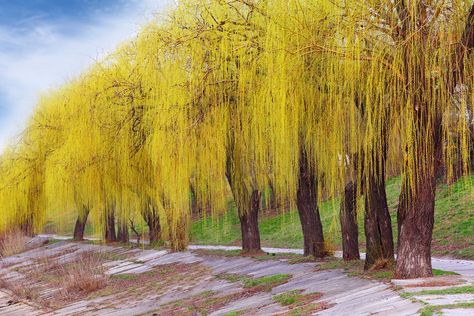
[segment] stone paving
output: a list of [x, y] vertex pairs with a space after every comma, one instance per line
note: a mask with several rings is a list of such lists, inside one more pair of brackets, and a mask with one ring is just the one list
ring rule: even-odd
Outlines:
[[[427, 287], [425, 283], [434, 279], [404, 280], [397, 280], [387, 283], [347, 276], [342, 270], [316, 270], [317, 263], [305, 263], [291, 264], [283, 260], [259, 261], [244, 257], [230, 257], [208, 256], [196, 253], [192, 250], [203, 247], [192, 246], [188, 252], [173, 253], [163, 250], [145, 250], [62, 241], [36, 248], [15, 256], [5, 258], [0, 261], [0, 276], [2, 280], [27, 284], [28, 280], [19, 271], [33, 264], [36, 260], [49, 256], [55, 257], [62, 264], [70, 262], [80, 254], [91, 251], [95, 252], [108, 253], [110, 258], [117, 258], [104, 263], [108, 275], [138, 275], [159, 269], [168, 265], [187, 264], [197, 265], [210, 271], [209, 275], [188, 284], [184, 287], [170, 287], [161, 293], [145, 292], [136, 297], [119, 298], [116, 294], [107, 295], [76, 301], [55, 310], [45, 310], [28, 302], [14, 300], [12, 295], [5, 290], [0, 290], [0, 315], [168, 315], [159, 311], [168, 304], [199, 295], [208, 291], [223, 296], [243, 292], [242, 284], [238, 282], [230, 282], [214, 277], [222, 273], [246, 275], [254, 278], [279, 274], [288, 274], [292, 277], [285, 283], [275, 287], [269, 292], [258, 292], [250, 296], [238, 297], [213, 311], [210, 315], [226, 315], [233, 312], [241, 312], [245, 315], [281, 315], [289, 312], [288, 308], [274, 301], [272, 296], [294, 290], [301, 290], [303, 294], [319, 292], [324, 294], [316, 302], [325, 302], [330, 308], [319, 312], [314, 315], [417, 315], [419, 310], [427, 304], [436, 305], [452, 304], [458, 302], [474, 302], [473, 294], [437, 295], [417, 296], [415, 292], [440, 286]], [[474, 284], [469, 264], [457, 262], [450, 265], [443, 261], [444, 265], [466, 273], [460, 276], [443, 277], [446, 282], [455, 282], [460, 285]], [[474, 315], [474, 309], [442, 309], [444, 315]], [[38, 294], [45, 300], [51, 299], [53, 293], [62, 289], [46, 288]], [[407, 292], [414, 292], [412, 298], [402, 298], [393, 286], [399, 287]], [[284, 249], [264, 249], [269, 252], [292, 252]]]

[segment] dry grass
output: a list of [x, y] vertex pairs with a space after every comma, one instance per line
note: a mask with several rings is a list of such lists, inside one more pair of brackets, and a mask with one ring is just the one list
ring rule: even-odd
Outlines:
[[108, 275], [105, 274], [105, 270], [103, 266], [103, 261], [100, 255], [96, 255], [92, 253], [84, 253], [72, 263], [60, 267], [58, 271], [61, 282], [61, 287], [66, 295], [74, 295], [79, 292], [87, 294], [103, 288], [107, 286], [109, 279]]
[[[10, 281], [0, 277], [0, 287], [4, 288], [10, 291], [15, 299], [27, 301], [38, 305], [45, 309], [53, 309], [61, 307], [70, 302], [87, 297], [91, 293], [106, 287], [109, 281], [109, 276], [105, 274], [104, 261], [100, 253], [86, 252], [77, 255], [72, 261], [66, 262], [65, 257], [68, 253], [64, 252], [53, 256], [37, 258], [31, 264], [16, 271], [24, 277], [20, 280]], [[47, 299], [38, 294], [45, 289], [50, 289], [53, 291]]]
[[22, 252], [26, 249], [26, 245], [29, 239], [28, 237], [24, 235], [21, 231], [17, 230], [13, 230], [8, 232], [4, 233], [0, 236], [0, 254], [2, 257], [6, 257], [14, 255]]
[[395, 262], [391, 259], [383, 259], [383, 258], [375, 261], [375, 263], [370, 267], [368, 271], [371, 272], [383, 270], [387, 270], [394, 269], [395, 265]]
[[2, 276], [0, 278], [0, 288], [8, 290], [13, 297], [13, 301], [17, 302], [21, 300], [25, 300], [30, 301], [38, 299], [39, 295], [36, 287], [27, 284], [23, 282], [14, 282], [7, 280]]

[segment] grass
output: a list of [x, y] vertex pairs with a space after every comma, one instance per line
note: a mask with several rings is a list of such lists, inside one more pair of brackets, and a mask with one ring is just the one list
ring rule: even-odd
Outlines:
[[[196, 295], [165, 304], [152, 314], [157, 315], [207, 315], [235, 301], [252, 296], [259, 292], [270, 292], [272, 288], [288, 281], [292, 276], [284, 274], [271, 275], [259, 278], [252, 278], [244, 275], [232, 274], [221, 274], [216, 276], [219, 279], [226, 280], [230, 282], [241, 282], [243, 289], [239, 291], [226, 295], [219, 294], [212, 291], [208, 291], [202, 292]], [[227, 315], [256, 314], [258, 310], [248, 309], [233, 312]]]
[[455, 272], [442, 270], [438, 269], [432, 269], [433, 275], [433, 276], [437, 276], [454, 275], [459, 275], [459, 274]]
[[287, 274], [276, 274], [274, 275], [261, 277], [256, 279], [248, 278], [243, 280], [243, 284], [244, 288], [263, 287], [268, 287], [273, 288], [274, 286], [282, 284], [287, 282], [291, 277], [291, 275]]
[[29, 238], [23, 234], [20, 230], [14, 230], [5, 233], [0, 236], [0, 257], [6, 257], [11, 256], [22, 252], [26, 250], [26, 244]]
[[285, 306], [290, 310], [284, 315], [310, 315], [316, 312], [330, 307], [330, 305], [325, 302], [321, 302], [313, 303], [315, 301], [320, 299], [323, 293], [316, 293], [302, 294], [303, 290], [293, 290], [288, 292], [282, 293], [278, 295], [273, 296], [272, 299], [277, 302], [283, 306]]
[[287, 292], [277, 295], [273, 296], [273, 300], [279, 303], [284, 306], [286, 306], [291, 305], [295, 303], [300, 299], [302, 295], [300, 290], [294, 290], [292, 291]]
[[[474, 208], [474, 176], [464, 178], [450, 186], [443, 184], [438, 185], [435, 207], [435, 224], [433, 234], [433, 254], [440, 256], [449, 256], [467, 259], [474, 259], [474, 218], [471, 213]], [[269, 247], [294, 248], [303, 248], [303, 238], [298, 213], [294, 210], [289, 210], [279, 213], [272, 211], [262, 211], [260, 216], [259, 225], [262, 245]], [[234, 203], [230, 203], [228, 210], [225, 214], [217, 218], [209, 217], [192, 221], [190, 239], [193, 244], [201, 244], [240, 245], [240, 225]], [[339, 202], [338, 198], [320, 203], [319, 207], [325, 236], [330, 248], [340, 249]], [[401, 184], [399, 176], [386, 181], [387, 198], [392, 220], [394, 238], [396, 242], [397, 230], [397, 222], [396, 213]], [[360, 199], [358, 216], [359, 226], [359, 241], [362, 251], [364, 251], [365, 238], [363, 230], [363, 201]]]
[[138, 278], [137, 274], [115, 274], [117, 275], [113, 275], [112, 278], [120, 280], [136, 280]]
[[419, 310], [420, 316], [431, 316], [436, 314], [437, 315], [441, 315], [441, 310], [446, 309], [451, 309], [470, 308], [474, 308], [474, 302], [470, 302], [466, 303], [450, 304], [444, 305], [440, 305], [432, 306], [434, 305], [427, 306]]
[[401, 292], [400, 295], [403, 298], [409, 299], [415, 296], [436, 295], [442, 295], [463, 294], [469, 294], [474, 293], [474, 285], [468, 285], [466, 286], [453, 287], [449, 288], [432, 290], [424, 290], [416, 292]]
[[315, 262], [315, 258], [310, 256], [305, 256], [297, 254], [289, 253], [264, 253], [266, 252], [247, 254], [242, 254], [241, 250], [223, 250], [219, 249], [217, 250], [201, 249], [193, 250], [193, 252], [203, 256], [235, 257], [240, 257], [244, 256], [249, 257], [255, 260], [261, 261], [270, 260], [277, 260], [284, 261], [290, 264], [294, 264], [311, 262]]
[[274, 287], [286, 283], [292, 276], [288, 274], [278, 274], [256, 278], [252, 278], [245, 275], [233, 274], [220, 274], [216, 276], [219, 280], [220, 279], [226, 280], [230, 282], [242, 282], [243, 288], [246, 289], [250, 289], [254, 292], [255, 291], [270, 291]]
[[[85, 252], [78, 254], [73, 260], [68, 262], [58, 260], [72, 253], [65, 251], [52, 256], [41, 257], [33, 260], [31, 264], [25, 266], [21, 265], [14, 270], [20, 274], [22, 278], [11, 282], [4, 278], [0, 278], [0, 287], [10, 290], [17, 300], [25, 300], [40, 305], [46, 310], [51, 310], [62, 307], [69, 302], [82, 299], [91, 293], [99, 290], [107, 286], [109, 278], [105, 273], [104, 262], [99, 253], [89, 252]], [[46, 288], [59, 290], [52, 292], [51, 296], [46, 299], [40, 295]]]
[[373, 279], [383, 281], [390, 281], [394, 276], [394, 267], [393, 262], [388, 262], [378, 263], [374, 264], [374, 267], [367, 271], [364, 270], [364, 261], [360, 260], [345, 261], [339, 258], [326, 258], [325, 261], [318, 265], [316, 269], [321, 270], [341, 269], [349, 275], [347, 276], [355, 277], [359, 277], [369, 279]]
[[106, 287], [109, 281], [109, 277], [105, 273], [105, 269], [103, 266], [103, 259], [95, 253], [85, 253], [73, 262], [61, 267], [58, 272], [58, 276], [62, 282], [61, 287], [67, 294], [81, 292], [86, 293], [90, 293]]
[[440, 295], [461, 294], [467, 294], [474, 293], [474, 285], [466, 285], [468, 286], [453, 287], [445, 289], [429, 290], [425, 290], [417, 292], [414, 292], [410, 293], [414, 296], [423, 295]]

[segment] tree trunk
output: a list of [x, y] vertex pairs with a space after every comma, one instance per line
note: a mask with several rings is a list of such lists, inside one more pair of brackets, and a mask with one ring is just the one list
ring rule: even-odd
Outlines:
[[150, 245], [154, 246], [155, 245], [161, 242], [161, 229], [159, 217], [157, 212], [156, 211], [155, 207], [151, 207], [151, 209], [144, 212], [144, 218], [146, 222], [149, 229], [149, 239]]
[[84, 233], [89, 213], [89, 208], [88, 208], [84, 206], [80, 212], [79, 213], [76, 222], [73, 235], [73, 240], [76, 241], [82, 241], [84, 238]]
[[[431, 244], [434, 221], [434, 210], [436, 186], [436, 174], [440, 167], [442, 158], [442, 109], [429, 109], [433, 105], [427, 104], [423, 94], [429, 81], [426, 75], [425, 63], [421, 62], [418, 68], [410, 67], [410, 63], [406, 63], [405, 78], [420, 78], [416, 80], [406, 80], [407, 84], [406, 88], [409, 103], [413, 106], [414, 128], [416, 132], [413, 136], [413, 140], [407, 144], [407, 153], [410, 148], [415, 157], [405, 157], [412, 159], [411, 174], [405, 174], [399, 201], [398, 214], [399, 228], [397, 258], [396, 277], [403, 278], [412, 278], [432, 276], [431, 255]], [[472, 5], [460, 43], [453, 55], [454, 73], [446, 82], [449, 90], [453, 92], [458, 84], [463, 83], [464, 60], [470, 55], [474, 46], [474, 5]], [[418, 47], [417, 51], [412, 51], [417, 47], [406, 43], [404, 55], [422, 61], [424, 56], [427, 52]], [[402, 0], [397, 3], [398, 12], [408, 12]], [[418, 26], [413, 24], [415, 28], [412, 32], [419, 32]], [[426, 35], [420, 39], [424, 41], [430, 40]], [[407, 30], [407, 22], [404, 22], [405, 28]], [[404, 32], [405, 37], [409, 34]]]
[[394, 260], [394, 252], [393, 235], [390, 214], [388, 208], [385, 187], [384, 173], [377, 176], [372, 173], [367, 176], [367, 180], [365, 202], [365, 216], [364, 221], [365, 225], [366, 247], [366, 252], [365, 269], [369, 268], [379, 260]]
[[435, 180], [435, 176], [424, 175], [423, 177], [416, 177], [420, 180], [415, 187], [413, 196], [411, 193], [412, 188], [409, 185], [407, 181], [403, 184], [398, 211], [398, 228], [399, 226], [396, 275], [397, 278], [410, 278], [427, 277], [432, 275], [431, 254], [431, 247], [432, 233], [434, 222]]
[[343, 259], [347, 261], [352, 260], [359, 260], [360, 258], [358, 236], [357, 207], [357, 186], [351, 181], [345, 187], [344, 194], [344, 198], [342, 202], [341, 200], [340, 215], [341, 229], [342, 237]]
[[33, 215], [31, 214], [29, 214], [23, 221], [20, 225], [20, 230], [27, 236], [32, 237], [36, 234], [34, 234], [33, 221]]
[[255, 253], [261, 251], [260, 237], [258, 223], [258, 214], [260, 203], [260, 192], [257, 190], [253, 190], [246, 210], [239, 210], [239, 217], [241, 225], [242, 241], [242, 251], [245, 253]]
[[118, 227], [118, 235], [117, 237], [119, 242], [128, 243], [129, 241], [129, 232], [127, 223], [125, 221], [119, 220]]
[[191, 197], [190, 196], [191, 204], [191, 215], [194, 216], [200, 215], [202, 211], [200, 207], [199, 207], [197, 195], [196, 190], [195, 190], [193, 185], [191, 183], [190, 187], [190, 191]]
[[261, 195], [260, 191], [254, 188], [249, 189], [245, 184], [240, 177], [240, 173], [235, 174], [234, 169], [235, 167], [231, 155], [233, 149], [230, 148], [231, 152], [227, 154], [226, 163], [226, 177], [232, 192], [237, 209], [241, 226], [242, 248], [242, 253], [257, 253], [261, 252], [260, 236], [258, 222], [258, 214], [260, 206], [260, 201]]
[[117, 238], [115, 228], [115, 215], [112, 209], [107, 212], [105, 224], [105, 238], [106, 242], [116, 242]]
[[322, 258], [326, 255], [323, 232], [317, 201], [317, 180], [314, 170], [310, 165], [305, 149], [300, 149], [299, 181], [297, 191], [297, 206], [303, 233], [304, 241], [304, 256], [308, 256], [311, 255], [317, 258]]

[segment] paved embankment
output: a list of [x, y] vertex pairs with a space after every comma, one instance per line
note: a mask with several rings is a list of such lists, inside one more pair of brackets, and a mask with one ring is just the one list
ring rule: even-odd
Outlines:
[[[319, 262], [290, 264], [287, 260], [257, 260], [250, 258], [207, 255], [195, 251], [199, 249], [236, 250], [240, 247], [206, 246], [190, 246], [189, 252], [173, 253], [163, 250], [147, 250], [61, 241], [0, 260], [0, 276], [4, 284], [20, 284], [25, 288], [38, 287], [29, 276], [32, 270], [52, 258], [60, 265], [67, 265], [86, 253], [101, 253], [107, 260], [102, 264], [107, 274], [126, 283], [122, 288], [108, 288], [92, 295], [80, 296], [63, 304], [43, 306], [32, 302], [56, 300], [63, 289], [47, 283], [37, 292], [34, 300], [15, 300], [11, 292], [0, 290], [0, 315], [138, 315], [142, 314], [169, 315], [180, 315], [184, 305], [190, 310], [199, 298], [209, 294], [208, 301], [217, 302], [207, 310], [212, 315], [225, 315], [236, 311], [244, 315], [281, 315], [290, 312], [289, 308], [275, 301], [275, 295], [299, 290], [302, 294], [321, 293], [312, 303], [324, 305], [326, 309], [316, 312], [316, 315], [416, 315], [422, 307], [431, 306], [447, 315], [474, 315], [474, 308], [456, 308], [458, 303], [474, 304], [474, 293], [449, 294], [438, 292], [427, 295], [424, 290], [440, 290], [474, 285], [474, 263], [469, 261], [440, 259], [433, 259], [433, 267], [456, 272], [462, 275], [412, 280], [393, 280], [387, 283], [347, 276], [341, 269], [327, 270], [318, 270]], [[243, 275], [253, 278], [287, 273], [291, 278], [267, 291], [247, 292], [241, 282], [234, 282], [217, 277], [224, 274]], [[268, 253], [302, 253], [299, 249], [263, 248]], [[174, 307], [181, 311], [173, 314]]]
[[[243, 291], [242, 284], [221, 279], [214, 277], [223, 274], [232, 274], [245, 275], [255, 278], [280, 274], [289, 274], [290, 278], [287, 282], [274, 287], [269, 291], [258, 292], [231, 300], [212, 311], [212, 315], [225, 315], [235, 310], [250, 315], [267, 315], [289, 312], [288, 308], [273, 300], [274, 295], [296, 290], [306, 293], [318, 292], [324, 294], [315, 302], [323, 302], [330, 308], [320, 312], [319, 315], [415, 315], [422, 305], [402, 298], [392, 289], [390, 284], [347, 276], [340, 270], [316, 271], [315, 263], [305, 263], [293, 264], [278, 260], [260, 261], [249, 258], [237, 257], [224, 257], [200, 255], [192, 252], [170, 253], [166, 251], [129, 249], [63, 241], [51, 245], [45, 246], [2, 260], [1, 277], [10, 282], [29, 282], [20, 271], [27, 271], [29, 266], [47, 256], [65, 264], [81, 254], [89, 251], [107, 253], [108, 258], [116, 257], [120, 259], [107, 262], [107, 274], [118, 275], [145, 274], [165, 267], [182, 264], [194, 265], [193, 270], [204, 269], [203, 275], [198, 275], [182, 286], [165, 286], [166, 290], [160, 293], [149, 291], [138, 291], [139, 295], [128, 294], [124, 296], [118, 293], [111, 294], [105, 293], [97, 297], [91, 297], [67, 304], [59, 309], [45, 311], [18, 302], [0, 309], [2, 315], [40, 314], [49, 315], [134, 315], [155, 313], [161, 316], [160, 310], [171, 303], [189, 298], [211, 290], [215, 297], [229, 296]], [[46, 300], [51, 299], [55, 291], [61, 289], [45, 288], [38, 294]]]

